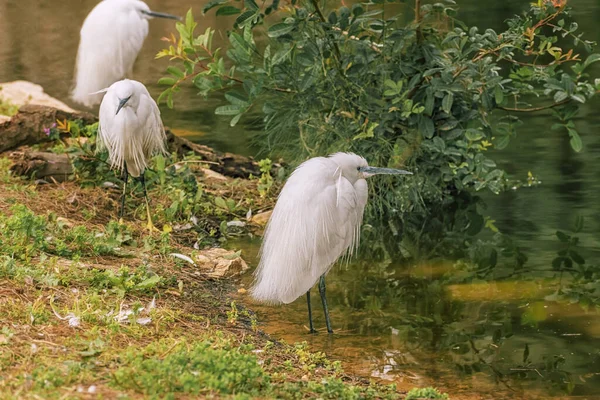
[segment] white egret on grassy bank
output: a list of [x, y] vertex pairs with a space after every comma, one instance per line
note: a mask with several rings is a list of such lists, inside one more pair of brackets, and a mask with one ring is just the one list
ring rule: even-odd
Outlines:
[[255, 283], [251, 291], [252, 297], [259, 301], [270, 303], [290, 303], [306, 292], [310, 329], [311, 333], [315, 332], [312, 320], [310, 290], [319, 280], [319, 290], [325, 315], [328, 333], [332, 333], [325, 292], [325, 276], [336, 261], [344, 254], [351, 256], [358, 246], [364, 209], [367, 202], [368, 190], [366, 178], [378, 174], [412, 174], [407, 171], [395, 169], [370, 167], [364, 158], [352, 153], [336, 153], [327, 157], [315, 157], [301, 164], [292, 174], [283, 187], [266, 229], [260, 252], [260, 262], [255, 274]]
[[152, 98], [144, 85], [136, 81], [126, 79], [115, 83], [108, 88], [100, 106], [98, 136], [97, 142], [99, 151], [108, 149], [110, 167], [122, 171], [124, 179], [124, 184], [119, 217], [122, 222], [124, 209], [128, 176], [139, 177], [142, 184], [147, 210], [147, 229], [156, 230], [152, 222], [146, 188], [144, 173], [151, 155], [162, 153], [166, 153], [165, 143], [166, 137], [158, 106]]
[[166, 18], [180, 20], [181, 18], [173, 15], [151, 11], [149, 7], [144, 2], [137, 0], [103, 0], [88, 14], [80, 31], [80, 40], [77, 57], [75, 76], [75, 87], [72, 93], [72, 98], [77, 102], [89, 107], [101, 102], [102, 96], [96, 92], [111, 85], [115, 82], [131, 75], [135, 60], [148, 34], [148, 20], [154, 17]]

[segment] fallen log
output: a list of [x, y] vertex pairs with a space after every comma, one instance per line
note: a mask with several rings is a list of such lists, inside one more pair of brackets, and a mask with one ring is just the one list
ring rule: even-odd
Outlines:
[[24, 145], [31, 145], [46, 142], [50, 140], [48, 136], [44, 133], [44, 128], [49, 128], [58, 120], [81, 120], [86, 124], [92, 124], [97, 120], [92, 114], [81, 112], [72, 113], [55, 108], [46, 106], [28, 104], [21, 107], [18, 113], [9, 120], [0, 124], [0, 152], [11, 150]]
[[251, 175], [260, 176], [260, 169], [257, 162], [253, 158], [230, 153], [221, 153], [216, 151], [210, 147], [203, 145], [194, 143], [182, 137], [177, 136], [168, 129], [166, 130], [167, 138], [167, 144], [168, 150], [172, 153], [176, 153], [182, 156], [191, 152], [197, 155], [204, 161], [209, 161], [209, 169], [229, 177], [247, 178]]
[[[98, 121], [94, 115], [83, 112], [68, 112], [51, 107], [38, 105], [25, 105], [20, 108], [18, 113], [9, 120], [0, 123], [0, 153], [15, 149], [20, 146], [38, 144], [50, 141], [43, 130], [50, 127], [58, 120], [81, 120], [87, 125]], [[192, 152], [198, 156], [201, 160], [209, 162], [210, 169], [226, 176], [241, 178], [247, 178], [251, 175], [260, 175], [260, 169], [257, 162], [253, 158], [229, 153], [221, 153], [207, 146], [194, 143], [184, 138], [178, 136], [166, 129], [168, 150], [181, 156]], [[25, 171], [28, 167], [32, 171], [39, 169], [42, 174], [45, 168], [53, 168], [62, 162], [62, 158], [54, 160], [47, 160], [38, 154], [36, 159], [24, 158], [27, 164], [19, 166], [19, 171]], [[41, 162], [47, 162], [48, 166], [41, 168]]]
[[66, 181], [73, 171], [71, 162], [66, 154], [56, 154], [48, 152], [26, 152], [22, 153], [14, 153], [10, 155], [13, 159], [13, 164], [10, 170], [15, 174], [23, 176], [28, 176], [37, 179], [43, 179], [49, 182], [55, 181], [60, 182]]

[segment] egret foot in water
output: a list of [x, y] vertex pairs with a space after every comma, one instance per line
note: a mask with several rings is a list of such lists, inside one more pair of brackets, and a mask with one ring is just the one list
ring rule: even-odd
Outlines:
[[316, 334], [317, 332], [314, 328], [312, 317], [311, 301], [310, 294], [310, 289], [308, 290], [306, 294], [307, 298], [308, 313], [309, 321], [309, 333], [312, 334]]
[[[332, 335], [333, 332], [330, 320], [328, 307], [326, 297], [325, 280], [324, 276], [321, 276], [319, 282], [319, 291], [322, 302], [326, 322], [327, 332]], [[312, 313], [310, 293], [310, 289], [306, 292], [307, 300], [308, 311], [309, 323], [309, 333], [314, 334], [318, 332], [314, 328], [312, 317]]]
[[319, 286], [319, 290], [322, 302], [324, 312], [326, 321], [326, 325], [328, 333], [332, 335], [333, 331], [331, 325], [328, 307], [326, 298], [325, 289], [325, 279], [323, 274], [320, 278]]

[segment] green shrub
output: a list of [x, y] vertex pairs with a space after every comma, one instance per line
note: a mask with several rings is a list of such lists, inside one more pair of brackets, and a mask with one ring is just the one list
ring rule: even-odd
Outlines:
[[477, 234], [485, 225], [481, 201], [475, 192], [486, 190], [496, 193], [514, 185], [490, 155], [489, 148], [504, 149], [515, 136], [521, 122], [518, 115], [551, 109], [556, 123], [552, 127], [568, 134], [574, 151], [581, 151], [582, 141], [573, 122], [577, 109], [600, 89], [600, 81], [591, 82], [585, 70], [600, 58], [600, 54], [587, 55], [593, 43], [583, 40], [565, 5], [555, 8], [550, 1], [528, 5], [528, 12], [510, 19], [503, 33], [467, 26], [457, 19], [453, 0], [430, 4], [415, 3], [417, 14], [413, 20], [382, 1], [324, 9], [318, 0], [293, 0], [293, 7], [280, 7], [276, 0], [263, 9], [252, 0], [240, 4], [226, 0], [218, 0], [205, 5], [204, 12], [217, 7], [217, 15], [239, 14], [228, 34], [230, 43], [226, 52], [212, 48], [213, 29], [196, 36], [196, 23], [190, 11], [184, 23], [176, 24], [179, 35], [158, 57], [170, 57], [171, 63], [160, 83], [169, 86], [160, 97], [172, 108], [173, 97], [186, 82], [192, 82], [203, 95], [224, 89], [228, 104], [217, 108], [214, 113], [231, 118], [232, 127], [249, 111], [263, 115], [263, 149], [297, 163], [308, 157], [349, 150], [365, 156], [372, 165], [387, 167], [407, 167], [417, 174], [407, 179], [377, 177], [367, 212], [367, 221], [378, 223], [380, 237], [387, 237], [388, 248], [398, 249], [401, 237], [413, 247], [449, 255], [450, 250], [439, 243], [446, 237], [465, 238]]

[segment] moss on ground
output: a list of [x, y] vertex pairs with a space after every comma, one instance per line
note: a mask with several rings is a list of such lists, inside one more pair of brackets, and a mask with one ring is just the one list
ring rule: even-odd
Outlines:
[[[229, 283], [208, 279], [182, 260], [167, 255], [171, 252], [194, 253], [192, 245], [209, 241], [211, 235], [205, 228], [216, 230], [247, 204], [256, 207], [267, 201], [248, 197], [257, 181], [230, 181], [211, 184], [204, 182], [200, 210], [209, 210], [202, 230], [173, 230], [151, 235], [143, 231], [143, 210], [129, 208], [125, 226], [115, 222], [119, 191], [98, 186], [82, 187], [81, 182], [37, 185], [30, 180], [11, 177], [8, 171], [9, 162], [4, 159], [0, 161], [0, 353], [0, 398], [163, 398], [229, 397], [234, 398], [398, 398], [403, 396], [392, 386], [379, 385], [344, 373], [339, 362], [332, 362], [323, 354], [310, 352], [305, 344], [290, 345], [273, 340], [259, 330], [252, 312], [230, 301], [228, 294], [232, 289]], [[155, 209], [163, 210], [172, 206], [174, 188], [156, 186], [149, 192]], [[156, 225], [174, 227], [184, 222], [163, 212], [155, 212]], [[235, 209], [218, 209], [216, 197], [235, 201]], [[219, 232], [212, 239], [215, 243], [224, 232]]]
[[1, 97], [1, 86], [0, 88], [0, 115], [8, 116], [12, 116], [16, 114], [17, 113], [19, 108], [18, 106], [13, 104], [9, 101]]

